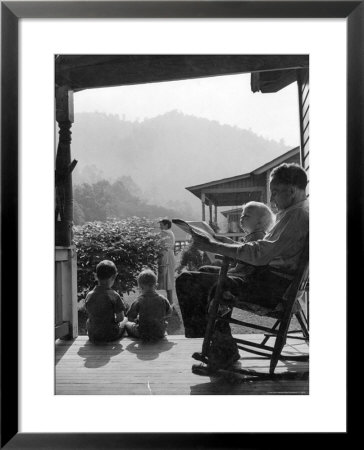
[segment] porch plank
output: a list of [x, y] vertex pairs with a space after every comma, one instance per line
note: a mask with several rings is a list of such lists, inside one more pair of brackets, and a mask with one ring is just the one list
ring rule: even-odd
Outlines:
[[[232, 383], [221, 377], [204, 377], [193, 374], [191, 370], [192, 364], [199, 363], [190, 356], [196, 351], [201, 351], [202, 339], [187, 339], [183, 336], [173, 335], [156, 343], [143, 343], [128, 337], [115, 342], [97, 346], [91, 344], [86, 336], [80, 336], [72, 341], [56, 340], [55, 361], [56, 394], [63, 395], [203, 395], [219, 394], [224, 395], [309, 394], [309, 381], [303, 378], [291, 379], [258, 380], [241, 383]], [[269, 373], [269, 360], [241, 351], [241, 359], [235, 366]], [[275, 373], [302, 372], [308, 372], [308, 362], [279, 362]], [[308, 353], [307, 345], [304, 341], [289, 340], [285, 353], [300, 354]], [[250, 333], [249, 338], [258, 341], [262, 339], [262, 335]], [[273, 337], [268, 343], [275, 342]], [[238, 335], [243, 339], [247, 335]]]

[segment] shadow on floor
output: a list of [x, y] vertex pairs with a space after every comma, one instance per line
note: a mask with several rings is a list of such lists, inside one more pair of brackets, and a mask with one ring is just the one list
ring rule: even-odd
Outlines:
[[84, 364], [86, 368], [98, 368], [106, 365], [111, 359], [113, 357], [119, 354], [123, 351], [123, 346], [118, 342], [112, 342], [105, 344], [101, 345], [97, 345], [93, 344], [89, 341], [87, 341], [84, 346], [80, 347], [78, 351], [79, 356], [84, 359]]
[[[229, 369], [219, 371], [213, 374], [206, 374], [205, 378], [210, 380], [210, 382], [195, 385], [190, 387], [192, 395], [225, 394], [233, 395], [242, 393], [242, 389], [245, 390], [250, 386], [256, 388], [259, 383], [270, 383], [286, 381], [309, 381], [309, 373], [308, 368], [302, 371], [302, 367], [296, 371], [296, 363], [290, 363], [286, 365], [288, 370], [283, 372], [271, 374], [267, 371], [257, 371], [253, 369], [244, 369], [240, 361]], [[193, 367], [206, 367], [202, 364], [197, 364]], [[301, 393], [307, 393], [308, 386]], [[200, 377], [204, 375], [195, 373]], [[253, 360], [253, 358], [245, 358]]]
[[200, 383], [195, 385], [190, 386], [190, 395], [241, 395], [241, 383], [233, 383], [227, 382], [220, 378], [213, 378], [211, 377], [209, 382], [204, 383]]
[[141, 360], [153, 360], [159, 357], [159, 354], [163, 352], [168, 351], [176, 344], [172, 342], [169, 342], [166, 338], [156, 342], [144, 342], [139, 340], [135, 340], [126, 347], [126, 350], [132, 353], [136, 354], [137, 358]]

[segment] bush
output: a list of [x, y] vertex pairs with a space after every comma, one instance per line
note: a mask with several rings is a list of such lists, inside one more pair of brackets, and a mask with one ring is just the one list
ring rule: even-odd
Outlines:
[[176, 271], [180, 272], [185, 266], [188, 271], [192, 271], [197, 270], [203, 265], [210, 264], [210, 262], [206, 255], [206, 253], [199, 250], [191, 243], [183, 249], [181, 253], [180, 259], [180, 263]]
[[118, 274], [113, 288], [121, 295], [132, 292], [137, 284], [136, 277], [144, 267], [149, 267], [156, 272], [158, 255], [161, 249], [160, 236], [155, 233], [153, 220], [143, 218], [134, 217], [123, 220], [109, 220], [105, 222], [90, 222], [80, 226], [75, 226], [73, 239], [77, 252], [77, 268], [78, 300], [83, 299], [96, 282], [94, 275], [97, 263], [105, 259], [113, 260], [117, 268]]

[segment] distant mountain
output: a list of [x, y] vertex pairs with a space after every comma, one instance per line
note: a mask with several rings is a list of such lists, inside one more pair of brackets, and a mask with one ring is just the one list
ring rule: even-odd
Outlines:
[[78, 162], [74, 174], [74, 184], [85, 182], [92, 183], [102, 179], [113, 181], [121, 177], [131, 177], [133, 193], [153, 204], [167, 206], [172, 209], [190, 208], [199, 220], [201, 208], [198, 199], [188, 192], [185, 187], [247, 173], [290, 149], [284, 143], [265, 139], [248, 130], [221, 124], [217, 122], [184, 114], [177, 111], [172, 111], [165, 114], [139, 122], [122, 121], [118, 116], [99, 113], [81, 113], [76, 115], [72, 130], [72, 155]]

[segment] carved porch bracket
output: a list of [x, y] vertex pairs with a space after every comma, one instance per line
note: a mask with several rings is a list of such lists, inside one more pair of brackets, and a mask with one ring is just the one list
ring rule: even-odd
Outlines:
[[56, 208], [55, 212], [56, 228], [56, 246], [70, 246], [72, 239], [73, 211], [72, 171], [78, 161], [71, 162], [71, 128], [74, 121], [73, 104], [73, 91], [66, 86], [56, 87], [56, 118], [59, 128], [59, 140], [56, 158], [55, 186], [56, 194]]

